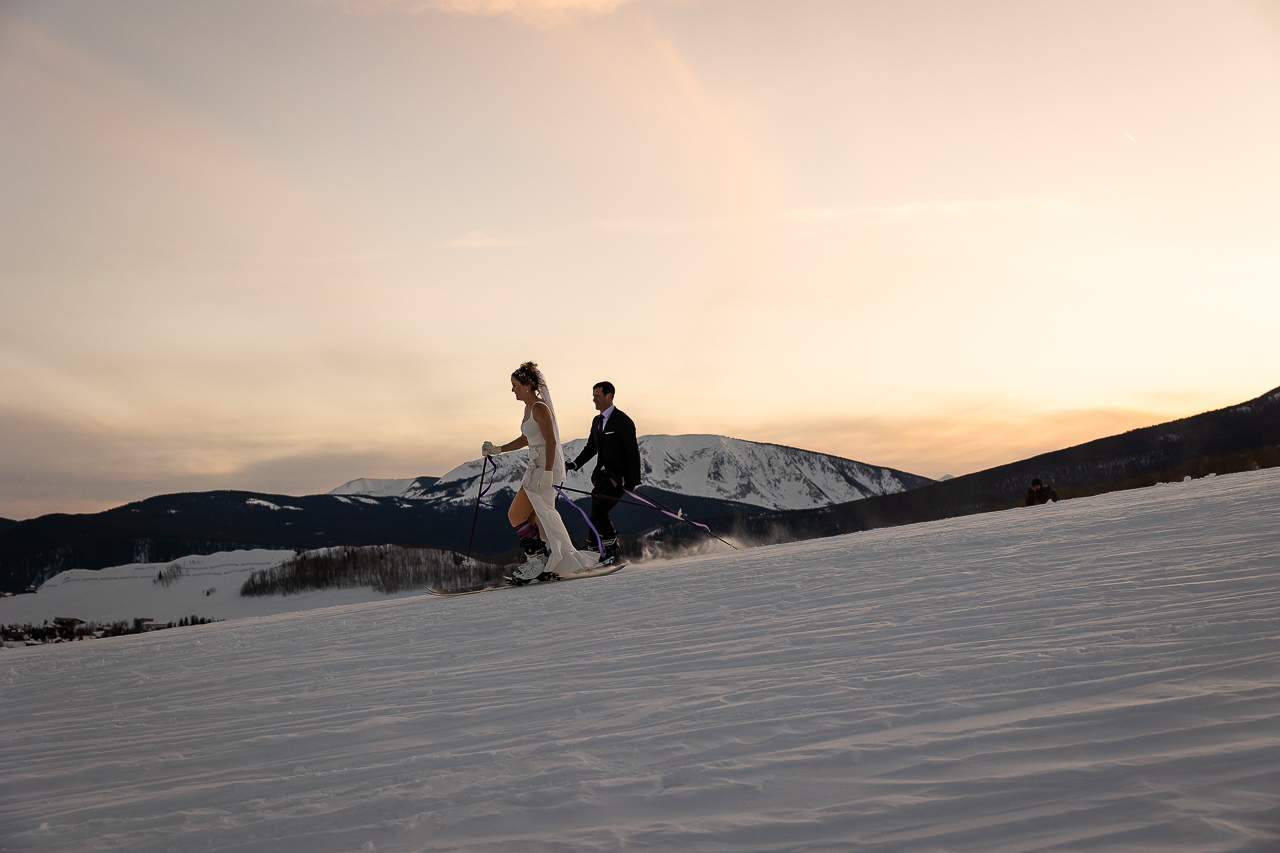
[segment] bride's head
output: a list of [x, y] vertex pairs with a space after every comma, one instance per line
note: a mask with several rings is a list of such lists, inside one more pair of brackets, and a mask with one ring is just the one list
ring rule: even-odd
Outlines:
[[529, 361], [520, 365], [511, 375], [512, 391], [516, 398], [527, 405], [541, 399], [538, 393], [539, 383], [536, 363]]

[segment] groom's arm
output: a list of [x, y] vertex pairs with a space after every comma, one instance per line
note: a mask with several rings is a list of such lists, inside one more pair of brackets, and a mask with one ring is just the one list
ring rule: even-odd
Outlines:
[[622, 433], [621, 437], [626, 460], [626, 473], [624, 483], [626, 488], [633, 489], [639, 486], [641, 482], [641, 463], [635, 424], [628, 416], [625, 421], [620, 425]]
[[594, 419], [587, 443], [581, 452], [573, 461], [573, 470], [581, 468], [583, 464], [592, 458], [597, 453], [595, 424]]

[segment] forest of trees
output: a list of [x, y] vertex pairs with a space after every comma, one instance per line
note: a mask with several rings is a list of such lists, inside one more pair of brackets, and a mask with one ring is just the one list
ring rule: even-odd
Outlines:
[[90, 622], [69, 618], [59, 618], [39, 624], [0, 625], [0, 642], [11, 644], [37, 644], [62, 642], [137, 634], [158, 630], [224, 621], [192, 615], [175, 621], [161, 622], [140, 618], [103, 623]]
[[239, 594], [247, 596], [285, 595], [323, 589], [367, 587], [386, 594], [423, 588], [452, 589], [481, 586], [500, 582], [502, 573], [501, 566], [468, 559], [454, 551], [381, 545], [377, 546], [343, 546], [299, 553], [277, 567], [255, 571], [243, 585]]

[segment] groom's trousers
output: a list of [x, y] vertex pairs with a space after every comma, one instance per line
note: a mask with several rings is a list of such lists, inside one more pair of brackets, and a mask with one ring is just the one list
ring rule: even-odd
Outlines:
[[601, 482], [593, 484], [593, 493], [590, 518], [592, 523], [602, 539], [606, 541], [616, 538], [617, 533], [610, 517], [610, 513], [624, 493], [624, 487], [620, 484], [616, 484], [607, 476], [601, 478]]

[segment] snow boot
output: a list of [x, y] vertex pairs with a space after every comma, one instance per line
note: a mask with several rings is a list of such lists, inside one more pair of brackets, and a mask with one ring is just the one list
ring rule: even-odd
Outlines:
[[599, 563], [600, 566], [606, 566], [614, 564], [619, 560], [620, 552], [617, 537], [611, 539], [603, 540], [601, 544], [603, 553]]
[[544, 572], [550, 553], [546, 545], [540, 538], [537, 527], [533, 523], [526, 522], [515, 529], [520, 540], [520, 544], [525, 554], [525, 561], [512, 572], [511, 577], [512, 582], [518, 584], [527, 583], [538, 578]]

